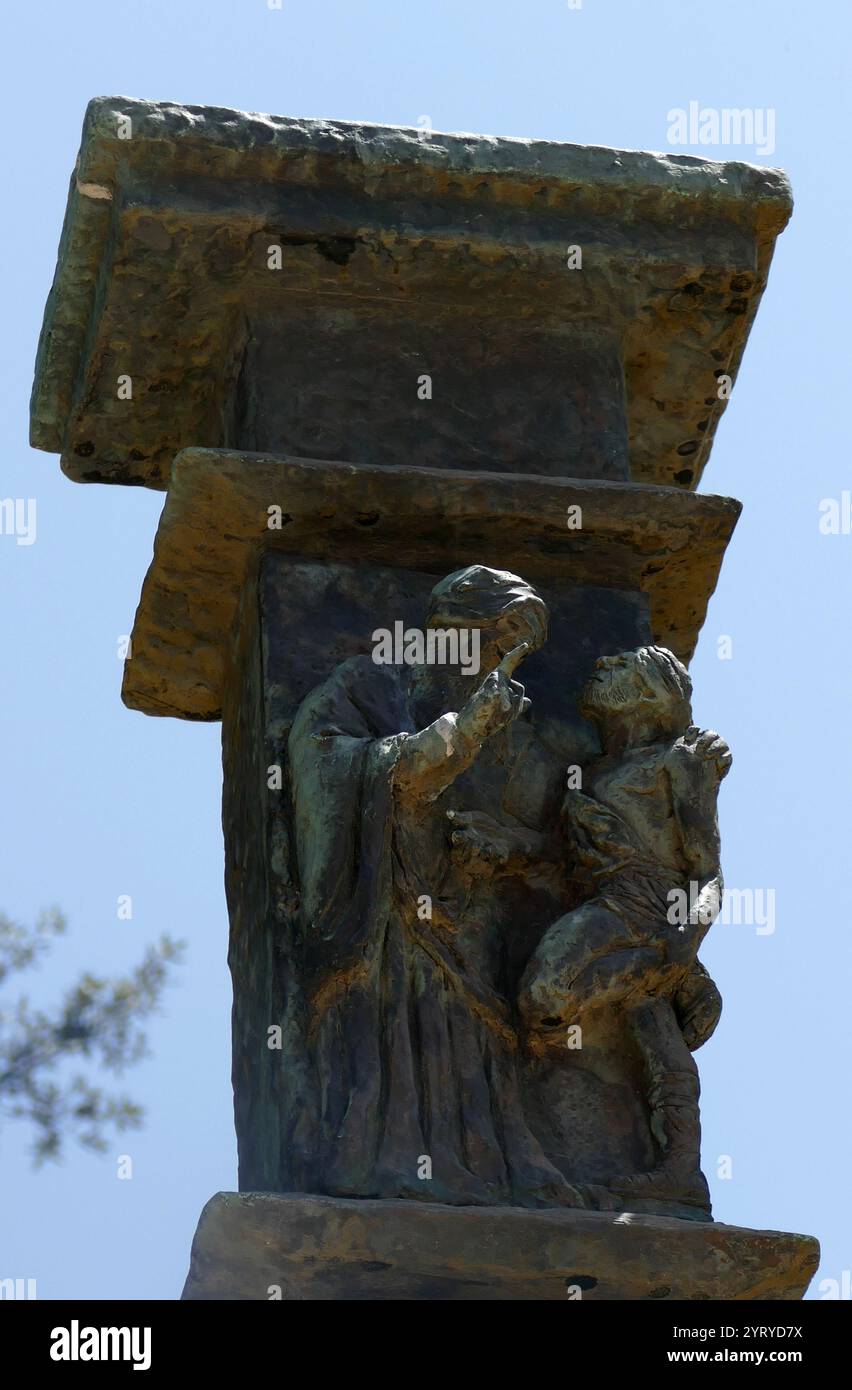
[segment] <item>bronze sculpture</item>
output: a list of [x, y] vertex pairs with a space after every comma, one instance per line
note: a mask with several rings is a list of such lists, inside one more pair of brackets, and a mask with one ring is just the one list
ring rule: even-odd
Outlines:
[[[290, 995], [302, 1022], [290, 1030], [306, 1083], [295, 1104], [306, 1187], [338, 1196], [400, 1196], [462, 1204], [616, 1206], [624, 1194], [710, 1209], [697, 1155], [697, 1076], [689, 1051], [708, 1037], [718, 1017], [719, 996], [694, 956], [706, 926], [693, 923], [721, 898], [714, 792], [730, 758], [717, 736], [690, 729], [689, 677], [675, 657], [656, 647], [600, 661], [584, 692], [582, 710], [599, 726], [605, 755], [589, 770], [589, 793], [568, 791], [564, 808], [569, 840], [553, 825], [537, 825], [527, 798], [514, 805], [508, 795], [513, 768], [522, 772], [531, 734], [513, 737], [531, 704], [512, 672], [545, 641], [548, 610], [532, 586], [506, 572], [470, 565], [435, 586], [426, 619], [429, 629], [476, 626], [480, 638], [481, 680], [442, 665], [390, 666], [365, 656], [351, 657], [301, 703], [289, 739], [296, 869], [300, 889], [298, 989]], [[663, 1152], [657, 1169], [591, 1183], [548, 1158], [524, 1105], [523, 1055], [535, 1033], [579, 1023], [602, 1008], [627, 1014], [644, 1063], [650, 1127]], [[510, 877], [546, 884], [563, 903], [589, 884], [593, 893], [545, 930], [528, 964], [517, 952], [517, 923], [504, 887]], [[702, 896], [686, 926], [671, 926], [669, 890], [698, 879]]]

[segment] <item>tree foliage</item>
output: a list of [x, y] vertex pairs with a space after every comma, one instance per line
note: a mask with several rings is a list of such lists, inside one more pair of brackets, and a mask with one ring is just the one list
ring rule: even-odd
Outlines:
[[110, 1131], [140, 1127], [144, 1111], [125, 1095], [108, 1093], [98, 1083], [98, 1071], [118, 1075], [148, 1054], [147, 1038], [141, 1023], [156, 1010], [164, 987], [182, 952], [182, 944], [165, 936], [146, 951], [140, 964], [128, 975], [111, 979], [84, 972], [56, 1006], [49, 1009], [34, 1006], [26, 995], [8, 998], [8, 981], [20, 973], [37, 967], [50, 950], [55, 938], [66, 931], [66, 920], [57, 908], [42, 912], [34, 926], [20, 926], [0, 913], [0, 1121], [26, 1120], [34, 1127], [33, 1156], [36, 1164], [60, 1157], [65, 1141], [72, 1138], [87, 1148], [104, 1151]]

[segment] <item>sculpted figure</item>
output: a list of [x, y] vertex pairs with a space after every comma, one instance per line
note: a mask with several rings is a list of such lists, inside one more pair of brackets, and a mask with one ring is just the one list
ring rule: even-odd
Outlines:
[[709, 1209], [709, 1193], [700, 1169], [699, 1080], [691, 1053], [712, 1034], [722, 1005], [717, 990], [697, 959], [697, 950], [721, 906], [722, 880], [716, 807], [719, 784], [730, 766], [730, 753], [721, 738], [691, 726], [691, 683], [685, 667], [665, 648], [647, 647], [599, 660], [581, 695], [581, 712], [598, 726], [604, 756], [584, 772], [584, 791], [568, 791], [564, 811], [578, 878], [586, 884], [587, 901], [555, 922], [541, 940], [520, 982], [519, 1011], [534, 1033], [583, 1022], [595, 1009], [621, 1009], [643, 1059], [651, 1127], [660, 1155], [652, 1172], [611, 1178], [609, 1190], [628, 1196], [684, 1202]]
[[346, 660], [302, 702], [288, 741], [292, 802], [291, 875], [300, 896], [297, 933], [287, 970], [286, 1074], [288, 1126], [281, 1136], [295, 1187], [342, 1196], [406, 1197], [457, 1203], [583, 1204], [583, 1197], [548, 1158], [526, 1122], [517, 1076], [518, 1028], [513, 1002], [522, 963], [512, 975], [511, 941], [519, 936], [519, 913], [500, 895], [484, 865], [474, 865], [454, 827], [487, 810], [496, 821], [520, 827], [529, 765], [522, 756], [526, 732], [515, 733], [528, 703], [512, 673], [524, 656], [545, 642], [548, 612], [538, 594], [518, 576], [474, 565], [436, 584], [425, 620], [430, 628], [475, 627], [480, 630], [480, 671], [477, 678], [445, 665], [387, 665], [363, 655]]

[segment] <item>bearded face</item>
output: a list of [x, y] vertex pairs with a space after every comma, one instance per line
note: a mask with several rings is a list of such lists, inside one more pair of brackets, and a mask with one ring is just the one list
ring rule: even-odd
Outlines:
[[547, 623], [545, 611], [537, 606], [530, 605], [504, 614], [494, 623], [482, 628], [481, 633], [483, 650], [486, 654], [483, 664], [485, 670], [493, 669], [504, 656], [524, 642], [532, 653], [542, 646], [546, 637]]
[[591, 718], [632, 714], [640, 708], [649, 712], [653, 711], [666, 719], [688, 719], [692, 716], [689, 703], [691, 685], [686, 670], [672, 653], [662, 648], [644, 647], [634, 651], [600, 658], [582, 691], [580, 699], [581, 712]]
[[626, 653], [615, 656], [602, 657], [598, 661], [591, 676], [583, 688], [580, 700], [581, 709], [592, 715], [596, 713], [627, 713], [654, 696], [645, 680], [636, 653]]
[[[547, 610], [537, 597], [533, 602], [516, 605], [496, 618], [485, 619], [472, 613], [469, 624], [455, 623], [458, 628], [467, 628], [465, 643], [470, 643], [472, 634], [477, 640], [474, 650], [479, 664], [466, 670], [455, 664], [415, 664], [410, 667], [409, 680], [417, 719], [428, 724], [448, 706], [457, 708], [464, 704], [478, 684], [497, 667], [502, 658], [523, 644], [530, 655], [544, 644], [547, 634]], [[452, 626], [446, 619], [440, 622], [433, 618], [428, 626], [446, 628]], [[471, 652], [467, 644], [463, 650]]]
[[478, 633], [483, 675], [492, 670], [506, 654], [524, 642], [532, 652], [540, 648], [546, 639], [548, 616], [546, 605], [533, 588], [521, 578], [508, 572], [474, 564], [455, 572], [439, 582], [432, 591], [427, 614], [427, 626], [440, 629], [453, 628], [476, 629]]

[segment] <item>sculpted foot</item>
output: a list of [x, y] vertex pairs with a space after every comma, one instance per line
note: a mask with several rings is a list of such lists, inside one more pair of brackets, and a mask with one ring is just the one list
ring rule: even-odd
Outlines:
[[664, 1165], [649, 1172], [615, 1177], [607, 1185], [610, 1190], [626, 1198], [638, 1198], [679, 1202], [700, 1207], [709, 1211], [711, 1206], [709, 1189], [706, 1180], [700, 1170], [684, 1170]]

